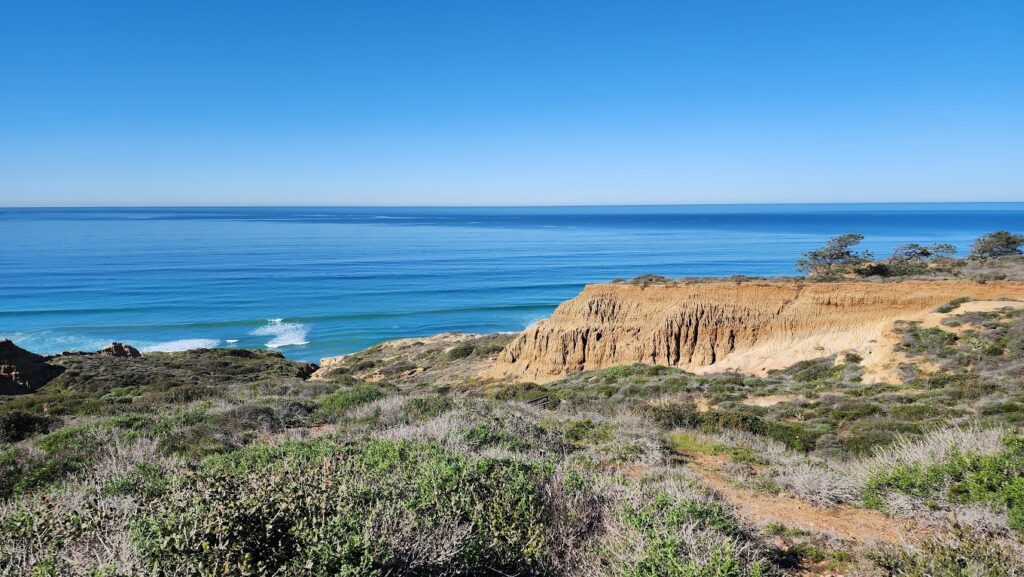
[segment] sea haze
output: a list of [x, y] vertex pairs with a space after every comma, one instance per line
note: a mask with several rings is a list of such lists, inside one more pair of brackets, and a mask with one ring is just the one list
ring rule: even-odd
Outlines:
[[650, 273], [671, 276], [792, 275], [797, 257], [836, 233], [859, 232], [868, 237], [863, 246], [883, 256], [903, 242], [954, 242], [964, 253], [977, 235], [996, 229], [1024, 230], [1024, 203], [980, 203], [976, 204], [800, 205], [490, 208], [274, 208], [0, 209], [3, 250], [0, 254], [0, 335], [34, 351], [48, 354], [70, 349], [92, 350], [118, 339], [152, 352], [216, 346], [273, 348], [294, 359], [308, 360], [355, 351], [382, 340], [457, 330], [471, 332], [517, 331], [550, 313], [559, 302], [573, 296], [585, 284]]

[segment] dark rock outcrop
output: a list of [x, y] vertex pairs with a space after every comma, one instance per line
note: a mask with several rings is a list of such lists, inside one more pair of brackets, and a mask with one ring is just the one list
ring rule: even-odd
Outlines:
[[133, 347], [120, 342], [114, 342], [109, 345], [97, 351], [96, 354], [100, 355], [124, 358], [137, 358], [141, 356], [141, 353]]
[[297, 377], [304, 379], [309, 379], [315, 372], [319, 370], [319, 365], [312, 363], [305, 363], [298, 367], [298, 372]]
[[45, 385], [64, 371], [63, 367], [49, 364], [44, 356], [37, 355], [19, 347], [9, 340], [0, 340], [0, 395], [12, 395], [29, 393]]

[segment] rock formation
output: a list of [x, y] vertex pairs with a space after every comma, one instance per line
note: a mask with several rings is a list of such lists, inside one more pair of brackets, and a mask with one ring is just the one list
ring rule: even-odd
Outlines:
[[97, 351], [96, 354], [100, 355], [127, 358], [136, 358], [141, 356], [141, 353], [133, 347], [120, 342], [114, 342], [109, 345]]
[[0, 340], [0, 395], [8, 395], [29, 393], [44, 385], [63, 372], [64, 368], [47, 363], [45, 357], [30, 352], [19, 347], [9, 340]]
[[937, 307], [961, 296], [983, 301], [1004, 298], [1024, 300], [1024, 281], [981, 282], [945, 280], [933, 281], [809, 283], [776, 281], [704, 282], [642, 286], [625, 283], [587, 286], [579, 296], [560, 305], [551, 317], [528, 328], [505, 348], [494, 365], [481, 374], [485, 377], [547, 382], [574, 372], [636, 362], [672, 366], [692, 371], [731, 370], [759, 374], [804, 360], [852, 350], [861, 355], [868, 368], [882, 364], [892, 345], [883, 338], [897, 320], [918, 320]]

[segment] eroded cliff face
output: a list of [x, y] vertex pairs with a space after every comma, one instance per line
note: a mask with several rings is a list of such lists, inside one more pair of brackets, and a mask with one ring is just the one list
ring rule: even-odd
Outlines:
[[985, 282], [937, 281], [810, 283], [786, 282], [712, 282], [642, 286], [627, 284], [588, 285], [579, 296], [560, 305], [551, 317], [525, 330], [504, 349], [494, 366], [482, 373], [484, 377], [547, 382], [573, 372], [635, 362], [673, 366], [692, 371], [731, 370], [759, 374], [804, 360], [852, 350], [863, 356], [870, 373], [879, 371], [892, 354], [892, 339], [886, 337], [896, 321], [918, 321], [935, 308], [961, 296], [979, 300], [1011, 299], [1024, 301], [1024, 281]]

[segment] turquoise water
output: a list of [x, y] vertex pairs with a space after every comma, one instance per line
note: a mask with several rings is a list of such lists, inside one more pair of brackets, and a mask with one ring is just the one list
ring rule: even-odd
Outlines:
[[864, 247], [884, 255], [903, 242], [952, 242], [965, 251], [976, 236], [995, 229], [1024, 230], [1024, 203], [976, 204], [675, 206], [655, 207], [487, 208], [310, 208], [0, 209], [0, 335], [36, 352], [52, 353], [70, 349], [92, 350], [118, 339], [147, 350], [173, 350], [199, 346], [271, 347], [294, 359], [311, 360], [361, 349], [380, 340], [456, 330], [475, 332], [516, 331], [549, 314], [559, 302], [575, 295], [584, 284], [651, 273], [670, 276], [791, 275], [795, 258], [834, 234], [857, 231], [868, 237]]

